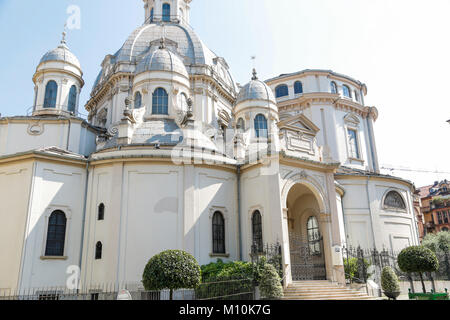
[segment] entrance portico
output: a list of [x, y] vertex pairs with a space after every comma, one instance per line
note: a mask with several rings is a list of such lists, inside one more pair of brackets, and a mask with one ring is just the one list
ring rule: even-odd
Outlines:
[[282, 203], [286, 206], [283, 213], [283, 243], [284, 247], [283, 254], [286, 276], [286, 286], [294, 281], [311, 280], [328, 280], [345, 285], [345, 277], [341, 252], [341, 231], [339, 227], [337, 206], [331, 202], [336, 199], [334, 184], [332, 189], [327, 187], [327, 191], [332, 190], [332, 194], [325, 192], [320, 184], [304, 173], [290, 179], [283, 189], [282, 196]]

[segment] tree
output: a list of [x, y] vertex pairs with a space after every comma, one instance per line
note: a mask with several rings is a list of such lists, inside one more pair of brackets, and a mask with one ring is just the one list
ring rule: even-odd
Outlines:
[[199, 286], [201, 281], [201, 270], [199, 265], [193, 256], [186, 252], [178, 250], [167, 250], [151, 258], [145, 267], [142, 280], [144, 287], [147, 291], [169, 289], [170, 291], [170, 300], [173, 300], [173, 290], [195, 288]]
[[422, 244], [424, 246], [428, 248], [437, 254], [447, 254], [450, 250], [450, 232], [448, 231], [443, 231], [436, 234], [429, 234], [423, 239]]
[[435, 253], [431, 250], [423, 246], [411, 246], [401, 251], [398, 257], [398, 264], [400, 269], [404, 272], [415, 272], [419, 274], [422, 284], [423, 292], [426, 293], [426, 290], [423, 278], [423, 272], [433, 272], [439, 269], [439, 262], [437, 258]]

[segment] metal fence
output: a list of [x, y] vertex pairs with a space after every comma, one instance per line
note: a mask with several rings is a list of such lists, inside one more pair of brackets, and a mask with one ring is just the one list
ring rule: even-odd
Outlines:
[[[368, 279], [376, 281], [375, 282], [381, 285], [381, 274], [384, 267], [388, 266], [392, 268], [397, 275], [400, 281], [420, 281], [419, 275], [415, 273], [411, 274], [403, 272], [399, 268], [397, 259], [400, 252], [396, 252], [384, 249], [381, 252], [376, 249], [363, 249], [360, 247], [343, 247], [344, 265], [346, 273], [347, 282], [366, 283]], [[424, 280], [450, 280], [450, 254], [436, 254], [439, 261], [439, 271], [424, 274]]]
[[[0, 295], [0, 300], [88, 300], [118, 300], [120, 294], [126, 290], [126, 294], [133, 300], [157, 301], [170, 300], [171, 295], [169, 290], [147, 291], [143, 289], [141, 284], [129, 283], [130, 284], [115, 285], [114, 284], [89, 286], [87, 290], [69, 290], [66, 288], [37, 288], [5, 292]], [[203, 283], [196, 289], [186, 289], [174, 290], [172, 300], [255, 300], [255, 287], [252, 279], [239, 279], [219, 282]]]
[[251, 260], [252, 264], [256, 266], [260, 263], [262, 257], [264, 257], [267, 263], [273, 265], [277, 271], [282, 280], [284, 276], [284, 270], [282, 260], [282, 247], [280, 243], [272, 244], [266, 244], [261, 247], [254, 243], [251, 248]]

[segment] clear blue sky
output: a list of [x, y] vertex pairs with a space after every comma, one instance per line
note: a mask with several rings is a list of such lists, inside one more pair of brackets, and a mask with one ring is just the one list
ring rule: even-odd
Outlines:
[[[375, 126], [377, 144], [381, 165], [450, 172], [450, 149], [447, 142], [450, 135], [450, 126], [446, 122], [450, 117], [447, 93], [450, 87], [450, 45], [448, 40], [450, 1], [446, 0], [249, 0], [193, 0], [191, 7], [191, 24], [208, 47], [228, 61], [237, 82], [244, 83], [250, 79], [252, 65], [250, 57], [256, 54], [259, 77], [263, 79], [308, 68], [330, 69], [353, 77], [367, 84], [369, 91], [365, 104], [379, 108], [380, 117]], [[2, 41], [0, 83], [0, 112], [3, 116], [22, 115], [33, 105], [32, 75], [42, 55], [59, 44], [64, 24], [69, 16], [66, 12], [69, 5], [78, 5], [81, 9], [81, 30], [68, 30], [67, 44], [81, 61], [86, 84], [82, 91], [81, 104], [86, 102], [105, 55], [115, 53], [134, 29], [144, 22], [143, 2], [139, 0], [48, 0], [34, 1], [0, 0], [0, 37]], [[394, 174], [414, 181], [418, 186], [429, 184], [438, 179], [450, 178], [450, 174], [425, 174], [395, 171]]]

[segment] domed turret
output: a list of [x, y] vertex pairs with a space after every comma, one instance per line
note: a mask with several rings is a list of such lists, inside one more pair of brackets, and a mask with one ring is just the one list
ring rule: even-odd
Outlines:
[[258, 80], [256, 76], [256, 72], [254, 70], [254, 74], [252, 80], [241, 89], [238, 96], [236, 104], [239, 104], [245, 101], [257, 100], [262, 101], [266, 101], [270, 103], [276, 104], [276, 100], [271, 88], [267, 84], [262, 81]]
[[78, 110], [79, 97], [81, 89], [84, 85], [81, 67], [79, 60], [67, 47], [65, 39], [66, 33], [64, 32], [61, 44], [56, 48], [47, 52], [41, 59], [32, 80], [35, 84], [35, 99], [33, 107], [33, 116], [44, 115], [73, 115], [77, 114]]
[[239, 130], [249, 132], [251, 133], [251, 137], [262, 138], [268, 138], [271, 134], [275, 125], [278, 120], [278, 110], [275, 97], [269, 86], [257, 78], [256, 70], [253, 70], [253, 75], [252, 80], [241, 89], [238, 95], [234, 109], [234, 113], [236, 121], [236, 126]]

